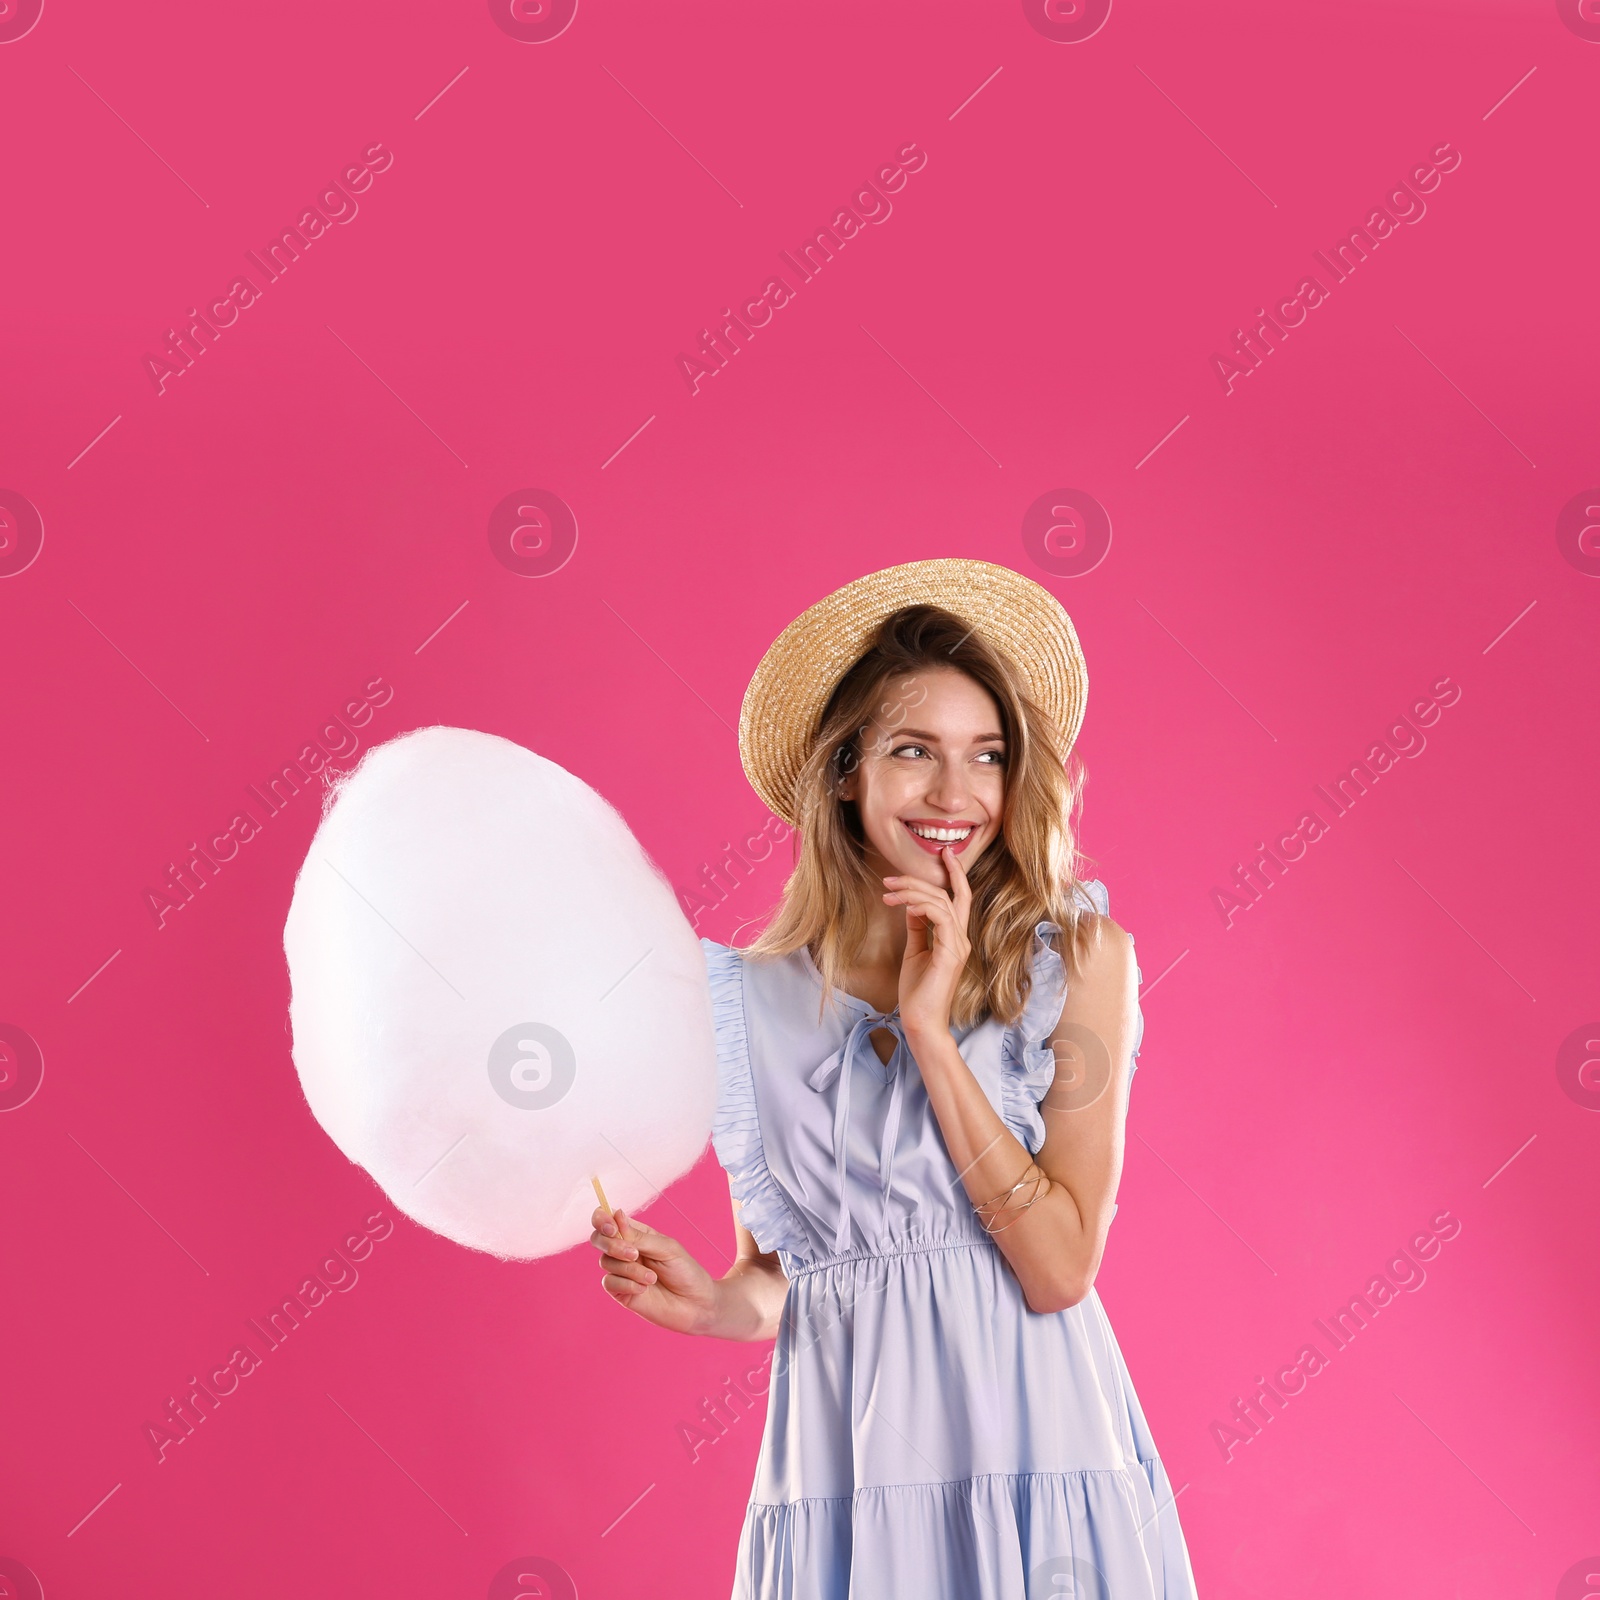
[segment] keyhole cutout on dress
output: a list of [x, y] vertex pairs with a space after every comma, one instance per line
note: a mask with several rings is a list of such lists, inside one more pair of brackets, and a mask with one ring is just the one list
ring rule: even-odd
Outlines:
[[869, 1036], [876, 1054], [882, 1064], [887, 1065], [893, 1056], [898, 1043], [896, 1036], [891, 1031], [884, 1029], [876, 1029]]

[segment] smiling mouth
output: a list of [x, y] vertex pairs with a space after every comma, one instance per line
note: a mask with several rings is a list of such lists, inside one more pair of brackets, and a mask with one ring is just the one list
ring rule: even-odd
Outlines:
[[978, 823], [945, 824], [918, 821], [914, 822], [902, 820], [902, 824], [925, 852], [936, 856], [946, 846], [959, 856], [978, 829]]

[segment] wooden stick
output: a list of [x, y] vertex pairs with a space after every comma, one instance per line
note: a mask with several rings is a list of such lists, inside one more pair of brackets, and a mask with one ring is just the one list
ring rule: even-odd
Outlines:
[[592, 1175], [591, 1182], [601, 1207], [615, 1222], [615, 1216], [598, 1176]]

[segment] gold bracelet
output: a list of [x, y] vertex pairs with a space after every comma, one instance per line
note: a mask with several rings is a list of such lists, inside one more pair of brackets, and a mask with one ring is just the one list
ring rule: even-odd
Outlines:
[[[1009, 1226], [1048, 1189], [1050, 1181], [1047, 1175], [1031, 1161], [1027, 1174], [1009, 1189], [973, 1207], [985, 1232], [991, 1235]], [[1009, 1219], [1001, 1224], [997, 1218], [985, 1220], [983, 1213], [987, 1210], [998, 1205], [1002, 1213], [1011, 1212]], [[1033, 1191], [1027, 1200], [1014, 1205], [1006, 1203], [1020, 1190], [1031, 1186]]]
[[1019, 1189], [1027, 1185], [1031, 1180], [1027, 1174], [1035, 1170], [1035, 1165], [1031, 1161], [1022, 1178], [1008, 1189], [986, 1201], [974, 1204], [974, 1210], [981, 1210], [1007, 1199]]
[[[1047, 1192], [1049, 1179], [1045, 1178], [1034, 1180], [1035, 1192], [1029, 1199], [1013, 1207], [1006, 1208], [1002, 1214], [1008, 1219], [1002, 1222], [996, 1220], [986, 1221], [980, 1216], [980, 1224], [989, 1235], [997, 1233], [1012, 1225], [1037, 1199], [1041, 1193]], [[1038, 1188], [1039, 1183], [1046, 1186], [1044, 1190]]]

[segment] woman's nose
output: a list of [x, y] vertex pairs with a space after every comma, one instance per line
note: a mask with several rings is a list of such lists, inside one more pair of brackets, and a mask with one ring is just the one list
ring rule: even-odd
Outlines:
[[944, 766], [938, 771], [927, 793], [927, 802], [935, 809], [955, 816], [970, 808], [972, 796], [970, 786], [966, 781], [965, 775], [958, 766]]

